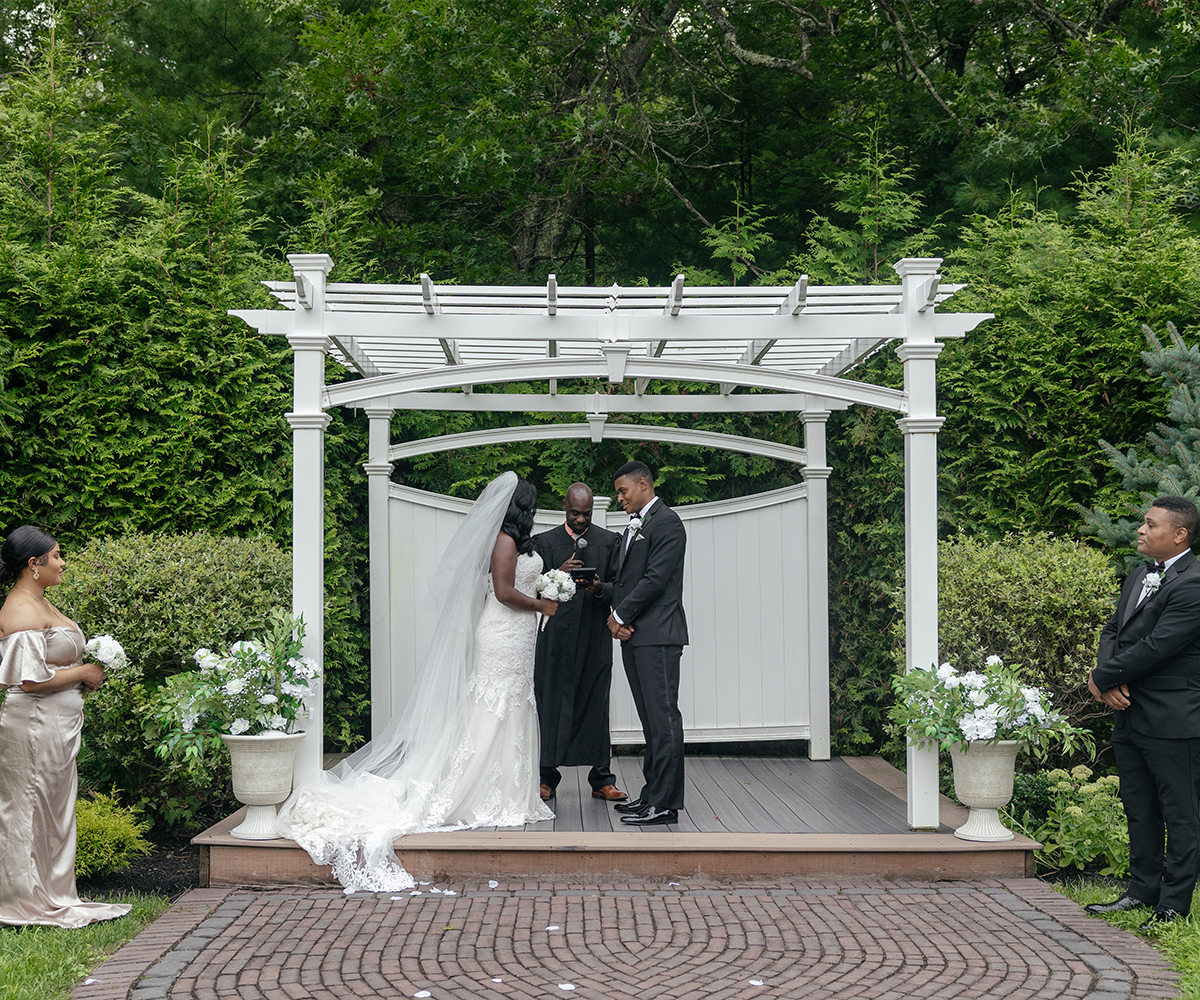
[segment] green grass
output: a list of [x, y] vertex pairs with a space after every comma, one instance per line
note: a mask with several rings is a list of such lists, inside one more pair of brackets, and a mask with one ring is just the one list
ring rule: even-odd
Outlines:
[[0, 1000], [64, 1000], [93, 970], [132, 938], [171, 904], [166, 898], [131, 894], [106, 896], [103, 901], [130, 903], [134, 907], [128, 915], [114, 920], [96, 922], [80, 929], [33, 926], [22, 927], [0, 926]]
[[[1173, 968], [1180, 973], [1179, 996], [1182, 1000], [1200, 1000], [1200, 919], [1193, 915], [1189, 920], [1156, 926], [1144, 936], [1151, 945], [1164, 954]], [[1112, 881], [1094, 881], [1082, 876], [1077, 879], [1055, 884], [1054, 888], [1081, 905], [1097, 902], [1108, 902], [1120, 894], [1120, 887], [1114, 889]], [[1136, 934], [1140, 934], [1138, 927], [1149, 918], [1149, 908], [1091, 918], [1105, 920], [1109, 923]]]

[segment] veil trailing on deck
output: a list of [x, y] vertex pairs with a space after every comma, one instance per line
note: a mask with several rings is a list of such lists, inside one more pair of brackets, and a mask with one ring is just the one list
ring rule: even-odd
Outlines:
[[430, 819], [438, 815], [437, 802], [448, 764], [456, 748], [474, 660], [474, 630], [485, 598], [491, 555], [519, 477], [508, 471], [488, 484], [459, 528], [430, 580], [431, 600], [437, 616], [432, 640], [418, 670], [415, 685], [407, 704], [382, 733], [329, 771], [322, 772], [293, 791], [276, 820], [279, 833], [296, 841], [319, 864], [331, 864], [335, 877], [347, 888], [386, 892], [415, 885], [392, 851], [392, 841], [400, 835], [437, 829], [462, 829], [464, 824], [448, 827]]

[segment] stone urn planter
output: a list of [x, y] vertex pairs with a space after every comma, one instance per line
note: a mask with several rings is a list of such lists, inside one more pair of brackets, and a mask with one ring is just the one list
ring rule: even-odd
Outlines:
[[230, 751], [234, 797], [248, 806], [246, 820], [229, 832], [235, 838], [251, 840], [280, 839], [275, 826], [278, 805], [286, 800], [292, 789], [294, 757], [299, 744], [305, 736], [304, 732], [290, 734], [271, 732], [251, 736], [222, 734], [222, 738]]
[[968, 743], [966, 751], [957, 745], [951, 746], [950, 751], [953, 767], [954, 791], [959, 800], [970, 809], [967, 823], [953, 832], [957, 838], [970, 841], [999, 842], [1014, 839], [1014, 834], [1001, 823], [997, 810], [1009, 802], [1012, 796], [1016, 756], [1019, 748], [1018, 740]]

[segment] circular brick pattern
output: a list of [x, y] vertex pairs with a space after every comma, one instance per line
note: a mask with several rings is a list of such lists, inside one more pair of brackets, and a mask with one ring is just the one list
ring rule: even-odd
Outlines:
[[1135, 937], [1083, 916], [1079, 907], [1034, 880], [1003, 883], [871, 884], [828, 883], [743, 887], [691, 884], [581, 887], [528, 885], [452, 886], [457, 894], [344, 895], [327, 891], [233, 892], [133, 987], [132, 1000], [175, 998], [265, 1000], [290, 998], [411, 997], [426, 990], [431, 1000], [538, 998], [806, 998], [977, 998], [1174, 997], [1173, 977], [1153, 950]]

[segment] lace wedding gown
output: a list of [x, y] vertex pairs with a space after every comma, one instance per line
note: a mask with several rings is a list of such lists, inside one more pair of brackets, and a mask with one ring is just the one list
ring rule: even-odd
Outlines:
[[[415, 883], [394, 857], [390, 841], [404, 834], [494, 826], [511, 827], [553, 818], [554, 814], [540, 798], [535, 766], [539, 756], [539, 731], [533, 682], [537, 614], [510, 609], [495, 598], [489, 575], [484, 602], [473, 635], [473, 667], [467, 681], [465, 698], [439, 745], [403, 760], [390, 775], [385, 762], [376, 761], [371, 769], [325, 779], [298, 791], [280, 813], [279, 830], [296, 841], [319, 864], [331, 864], [334, 875], [348, 889], [387, 891], [410, 887]], [[528, 596], [536, 596], [535, 583], [543, 565], [538, 554], [518, 556], [514, 586]]]

